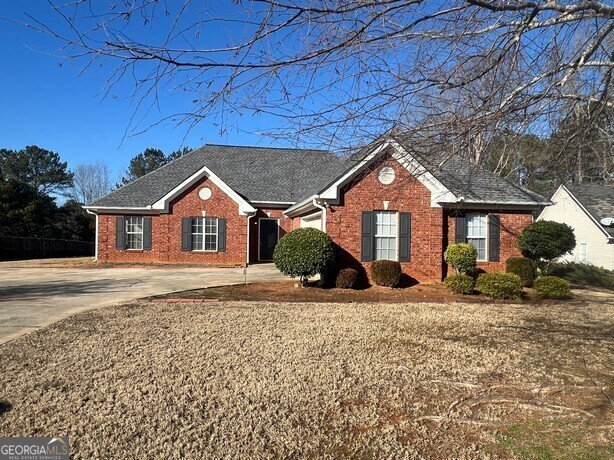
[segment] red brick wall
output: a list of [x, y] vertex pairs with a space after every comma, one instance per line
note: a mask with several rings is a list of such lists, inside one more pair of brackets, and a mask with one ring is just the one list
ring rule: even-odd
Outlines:
[[[327, 232], [342, 249], [340, 261], [343, 266], [363, 266], [368, 275], [370, 263], [360, 264], [362, 211], [384, 210], [383, 200], [389, 201], [388, 211], [411, 212], [411, 262], [402, 263], [403, 272], [419, 281], [442, 280], [442, 255], [444, 214], [442, 208], [431, 208], [431, 192], [411, 175], [395, 159], [384, 158], [344, 188], [341, 205], [329, 208], [327, 212]], [[396, 178], [391, 185], [382, 185], [377, 178], [379, 169], [385, 165], [394, 168]]]
[[[362, 267], [364, 274], [368, 275], [370, 263], [360, 263], [362, 211], [373, 211], [384, 210], [383, 200], [389, 201], [388, 211], [411, 212], [411, 261], [402, 265], [404, 273], [419, 281], [441, 281], [447, 274], [447, 268], [443, 258], [443, 253], [450, 242], [454, 243], [455, 221], [451, 211], [431, 207], [431, 192], [416, 179], [394, 159], [386, 157], [375, 164], [344, 189], [341, 204], [330, 208], [327, 213], [327, 232], [341, 248], [340, 263], [344, 266]], [[505, 269], [505, 261], [508, 257], [520, 255], [516, 242], [520, 231], [533, 220], [530, 211], [491, 211], [501, 216], [500, 262], [479, 262], [478, 266], [487, 271], [499, 271]], [[377, 174], [382, 166], [391, 166], [395, 171], [396, 179], [391, 185], [384, 185], [379, 182]]]
[[293, 227], [292, 219], [287, 217], [283, 213], [285, 209], [272, 209], [258, 209], [257, 214], [250, 219], [250, 256], [249, 263], [258, 263], [258, 247], [259, 243], [258, 220], [260, 218], [275, 218], [279, 220], [280, 229], [279, 236], [281, 238], [288, 232], [292, 231]]
[[[221, 265], [241, 265], [246, 263], [247, 225], [246, 216], [239, 215], [238, 205], [211, 181], [203, 179], [172, 201], [169, 214], [152, 215], [152, 249], [149, 251], [115, 250], [115, 223], [116, 215], [99, 215], [98, 247], [99, 261], [104, 262], [147, 262], [170, 263], [191, 263]], [[201, 217], [203, 209], [208, 217], [227, 218], [227, 252], [182, 252], [181, 247], [181, 218], [186, 217]], [[206, 185], [213, 191], [210, 200], [204, 201], [198, 197], [198, 190]]]
[[[505, 260], [510, 257], [520, 257], [521, 255], [517, 245], [517, 239], [521, 231], [532, 222], [532, 215], [530, 211], [503, 211], [491, 210], [487, 211], [481, 210], [463, 210], [463, 213], [478, 213], [495, 214], [500, 216], [500, 262], [478, 262], [478, 267], [488, 272], [505, 271]], [[447, 212], [448, 228], [448, 240], [449, 244], [455, 243], [455, 219], [453, 211]]]

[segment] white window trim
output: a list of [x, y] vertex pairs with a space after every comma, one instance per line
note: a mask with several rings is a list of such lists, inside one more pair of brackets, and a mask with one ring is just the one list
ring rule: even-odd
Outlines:
[[[131, 251], [143, 251], [144, 241], [144, 217], [138, 216], [125, 216], [125, 242], [126, 250]], [[132, 232], [134, 231], [129, 232], [128, 229], [129, 224], [128, 223], [129, 219], [140, 219], [141, 223], [140, 224], [140, 228], [141, 228], [140, 232]], [[140, 248], [132, 248], [128, 247], [129, 243], [129, 235], [141, 235], [140, 244]]]
[[[387, 213], [394, 214], [396, 218], [396, 224], [395, 247], [395, 257], [394, 261], [399, 262], [400, 254], [400, 223], [399, 221], [400, 211], [379, 210], [374, 211], [373, 219], [377, 219], [375, 214], [380, 213]], [[376, 245], [375, 243], [378, 236], [374, 230], [373, 237], [373, 261], [382, 260], [392, 260], [390, 259], [378, 259], [377, 256]], [[390, 238], [390, 235], [381, 235], [378, 237], [386, 238]]]
[[[192, 217], [190, 237], [191, 239], [195, 235], [202, 235], [203, 239], [202, 241], [203, 249], [192, 249], [192, 252], [205, 252], [209, 253], [218, 252], [219, 244], [219, 218], [215, 217]], [[205, 230], [206, 226], [205, 223], [206, 219], [214, 219], [216, 222], [216, 233], [206, 233]], [[205, 235], [215, 235], [215, 249], [204, 249], [205, 245]], [[200, 219], [203, 221], [202, 225], [203, 233], [196, 233], [192, 232], [193, 222], [194, 219]], [[194, 243], [192, 239], [191, 244], [194, 247]]]
[[587, 264], [589, 263], [588, 256], [588, 243], [582, 242], [578, 244], [578, 262], [581, 263]]
[[[490, 224], [490, 214], [484, 213], [469, 213], [464, 217], [467, 219], [471, 216], [485, 216], [485, 238], [484, 236], [485, 244], [484, 259], [476, 259], [477, 262], [489, 262], [489, 246], [490, 236], [489, 232]], [[468, 220], [466, 224], [467, 234], [466, 239], [468, 243], [470, 238], [468, 228], [469, 230]], [[482, 237], [474, 237], [470, 239], [481, 239]]]

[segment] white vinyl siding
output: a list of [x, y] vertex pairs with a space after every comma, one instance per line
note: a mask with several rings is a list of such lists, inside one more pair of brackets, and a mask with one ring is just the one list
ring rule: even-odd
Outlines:
[[549, 220], [568, 224], [573, 228], [577, 243], [575, 248], [571, 254], [565, 255], [559, 260], [573, 262], [581, 262], [584, 256], [582, 252], [582, 244], [586, 244], [586, 263], [612, 270], [614, 270], [614, 242], [608, 242], [608, 238], [601, 229], [586, 213], [569, 194], [566, 189], [560, 187], [551, 199], [554, 204], [545, 208], [540, 215], [537, 220]]
[[136, 250], [143, 250], [143, 217], [125, 217], [126, 235], [126, 248]]
[[397, 212], [375, 212], [375, 233], [374, 237], [375, 249], [375, 260], [391, 260], [396, 261], [398, 260], [397, 251], [398, 229], [397, 222]]
[[484, 214], [469, 214], [467, 217], [467, 242], [475, 246], [477, 250], [477, 261], [487, 261], [487, 216]]
[[218, 218], [192, 218], [192, 225], [191, 233], [192, 243], [192, 250], [197, 251], [217, 251], [218, 235]]

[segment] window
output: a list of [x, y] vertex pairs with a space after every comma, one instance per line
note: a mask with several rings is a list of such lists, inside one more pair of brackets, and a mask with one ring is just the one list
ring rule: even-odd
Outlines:
[[587, 263], [588, 261], [588, 252], [587, 243], [580, 243], [579, 248], [579, 262], [583, 263]]
[[375, 249], [375, 260], [398, 260], [397, 255], [397, 238], [398, 234], [397, 225], [397, 212], [375, 212], [375, 233], [374, 237]]
[[191, 246], [193, 251], [217, 251], [218, 241], [218, 218], [192, 218], [191, 239]]
[[144, 232], [143, 217], [125, 217], [126, 237], [126, 249], [143, 250], [143, 236]]
[[487, 216], [483, 214], [469, 214], [467, 217], [467, 242], [475, 246], [477, 250], [477, 260], [486, 261], [487, 226]]

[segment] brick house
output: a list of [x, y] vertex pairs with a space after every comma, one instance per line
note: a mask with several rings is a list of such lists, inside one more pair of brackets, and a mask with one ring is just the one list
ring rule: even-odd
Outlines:
[[209, 145], [196, 150], [86, 206], [89, 212], [95, 214], [97, 223], [96, 256], [99, 262], [198, 263], [220, 265], [242, 265], [270, 261], [277, 241], [287, 232], [300, 227], [315, 227], [327, 232], [338, 246], [340, 264], [365, 270], [374, 259], [400, 260], [405, 273], [420, 281], [443, 279], [448, 271], [442, 255], [449, 243], [468, 241], [478, 248], [479, 266], [488, 271], [501, 270], [507, 257], [520, 255], [515, 242], [518, 234], [532, 219], [533, 211], [551, 203], [544, 198], [456, 157], [436, 157], [419, 154], [400, 138], [389, 137], [377, 141], [349, 159], [343, 159], [324, 151]]

